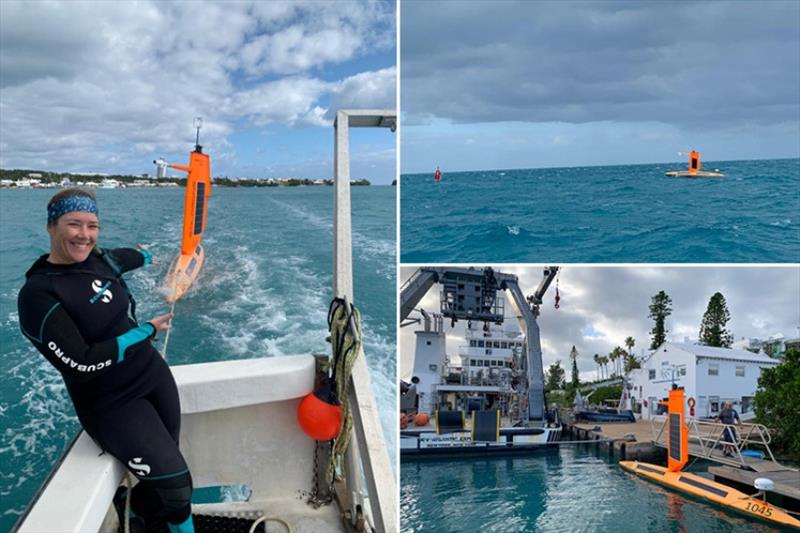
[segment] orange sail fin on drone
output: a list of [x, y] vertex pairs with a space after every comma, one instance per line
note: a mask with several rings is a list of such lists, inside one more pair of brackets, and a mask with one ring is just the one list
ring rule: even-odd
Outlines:
[[196, 279], [204, 260], [204, 251], [201, 245], [202, 235], [205, 230], [208, 200], [211, 194], [210, 157], [202, 152], [202, 147], [197, 144], [195, 150], [191, 152], [189, 166], [177, 164], [170, 164], [168, 166], [188, 173], [184, 201], [184, 210], [181, 248], [180, 253], [173, 262], [168, 272], [165, 285], [167, 290], [166, 295], [167, 302], [172, 304], [182, 297]]

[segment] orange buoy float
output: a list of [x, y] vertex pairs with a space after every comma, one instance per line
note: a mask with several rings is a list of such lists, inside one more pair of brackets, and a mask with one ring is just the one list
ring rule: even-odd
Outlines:
[[302, 430], [310, 437], [318, 441], [325, 441], [333, 439], [338, 435], [342, 422], [342, 409], [335, 392], [335, 381], [327, 377], [318, 389], [304, 397], [298, 406], [297, 419]]
[[418, 413], [414, 418], [414, 424], [417, 426], [424, 426], [428, 424], [429, 422], [429, 415], [426, 413]]

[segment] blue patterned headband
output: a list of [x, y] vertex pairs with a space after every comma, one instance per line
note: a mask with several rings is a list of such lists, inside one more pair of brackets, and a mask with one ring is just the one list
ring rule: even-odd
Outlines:
[[48, 224], [54, 223], [59, 218], [65, 214], [78, 211], [99, 214], [96, 201], [90, 197], [82, 195], [76, 195], [63, 198], [54, 203], [48, 207]]

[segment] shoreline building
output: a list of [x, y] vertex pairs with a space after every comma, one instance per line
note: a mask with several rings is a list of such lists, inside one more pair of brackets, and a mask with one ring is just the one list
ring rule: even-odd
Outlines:
[[655, 350], [640, 368], [631, 372], [632, 393], [640, 407], [643, 419], [651, 419], [664, 411], [660, 409], [657, 402], [667, 397], [673, 383], [685, 389], [685, 398], [694, 400], [694, 416], [700, 418], [717, 416], [725, 402], [731, 402], [742, 418], [747, 419], [753, 416], [753, 401], [762, 369], [775, 367], [781, 362], [762, 353], [757, 354], [741, 349], [712, 347], [688, 343], [666, 342]]

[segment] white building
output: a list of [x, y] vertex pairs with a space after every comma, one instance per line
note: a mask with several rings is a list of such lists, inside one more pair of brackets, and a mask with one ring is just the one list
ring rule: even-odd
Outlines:
[[736, 410], [745, 418], [752, 416], [753, 400], [762, 369], [777, 366], [781, 362], [762, 354], [755, 354], [746, 350], [711, 347], [686, 343], [665, 342], [642, 365], [641, 369], [635, 370], [630, 374], [635, 400], [642, 405], [642, 418], [648, 419], [657, 414], [658, 410], [657, 402], [667, 397], [673, 383], [685, 389], [687, 401], [694, 399], [696, 417], [715, 417], [725, 402], [731, 402]]

